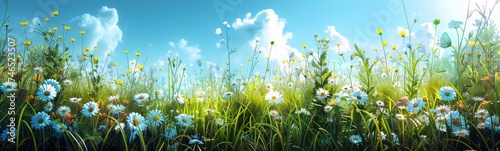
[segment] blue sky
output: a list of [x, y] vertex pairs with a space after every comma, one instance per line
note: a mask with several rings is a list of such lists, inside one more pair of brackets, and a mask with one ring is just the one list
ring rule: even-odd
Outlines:
[[[226, 59], [225, 50], [215, 45], [222, 38], [214, 33], [216, 28], [224, 28], [221, 22], [226, 21], [232, 26], [228, 31], [231, 38], [231, 45], [239, 50], [233, 55], [232, 62], [235, 66], [242, 64], [246, 65], [246, 58], [251, 56], [253, 49], [252, 45], [257, 37], [264, 52], [268, 50], [271, 39], [276, 42], [271, 58], [275, 66], [293, 51], [296, 55], [305, 51], [300, 46], [305, 43], [311, 48], [315, 48], [313, 34], [317, 33], [321, 37], [326, 36], [330, 38], [333, 46], [340, 42], [343, 51], [348, 54], [354, 50], [353, 46], [356, 42], [362, 49], [372, 50], [380, 45], [380, 40], [374, 29], [381, 27], [384, 31], [384, 38], [391, 42], [400, 46], [401, 39], [398, 35], [398, 30], [407, 28], [401, 0], [375, 1], [364, 1], [360, 0], [342, 1], [321, 0], [310, 2], [305, 2], [296, 0], [286, 2], [257, 0], [253, 1], [233, 0], [211, 0], [207, 1], [179, 0], [127, 2], [115, 0], [19, 0], [9, 1], [8, 14], [13, 30], [10, 35], [22, 41], [29, 39], [36, 43], [37, 38], [34, 33], [21, 34], [30, 27], [21, 27], [18, 22], [26, 20], [32, 22], [33, 18], [37, 17], [41, 20], [48, 16], [51, 21], [47, 23], [42, 23], [41, 28], [48, 29], [58, 25], [62, 33], [62, 21], [72, 27], [65, 37], [68, 42], [71, 37], [76, 38], [75, 46], [70, 46], [77, 52], [81, 51], [82, 37], [77, 31], [83, 30], [87, 32], [83, 38], [83, 46], [92, 48], [95, 44], [99, 47], [98, 56], [104, 56], [106, 52], [111, 52], [111, 60], [122, 66], [126, 65], [124, 50], [129, 50], [129, 56], [133, 57], [133, 52], [140, 51], [143, 56], [149, 56], [147, 66], [159, 66], [166, 61], [168, 51], [171, 50], [184, 60], [185, 66], [196, 63], [197, 59], [213, 62], [223, 67]], [[436, 18], [442, 19], [437, 33], [438, 37], [443, 32], [448, 30], [447, 25], [452, 19], [463, 21], [465, 17], [468, 1], [462, 0], [441, 0], [437, 2], [432, 0], [405, 0], [406, 9], [409, 19], [417, 18], [418, 22], [413, 31], [417, 42], [428, 47], [432, 44], [428, 39], [434, 35], [434, 29], [428, 26]], [[54, 17], [49, 14], [54, 10], [59, 10], [59, 16]], [[1, 3], [0, 7], [4, 8], [6, 3]], [[260, 66], [264, 66], [263, 57]]]

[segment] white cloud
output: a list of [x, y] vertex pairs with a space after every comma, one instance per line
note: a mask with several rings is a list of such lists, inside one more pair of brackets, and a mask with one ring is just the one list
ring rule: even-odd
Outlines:
[[[112, 53], [122, 39], [122, 31], [118, 25], [119, 17], [117, 10], [114, 8], [108, 8], [107, 6], [103, 6], [98, 12], [95, 16], [90, 14], [86, 13], [73, 19], [72, 21], [79, 21], [78, 25], [82, 27], [86, 32], [85, 36], [86, 46], [87, 47], [93, 48], [94, 46], [98, 46], [100, 51], [97, 52], [102, 56], [108, 53]], [[103, 53], [99, 53], [100, 52], [105, 52]]]
[[327, 26], [327, 28], [325, 31], [328, 35], [331, 42], [338, 42], [338, 44], [340, 44], [339, 48], [336, 47], [337, 43], [334, 43], [335, 47], [330, 48], [332, 49], [338, 53], [344, 53], [352, 49], [350, 47], [350, 42], [347, 38], [342, 35], [337, 31], [336, 30], [335, 26]]
[[270, 59], [279, 61], [283, 60], [288, 59], [290, 54], [293, 53], [297, 56], [301, 54], [297, 49], [292, 47], [287, 44], [288, 40], [293, 38], [293, 34], [290, 32], [284, 32], [286, 21], [285, 19], [281, 18], [271, 9], [267, 9], [259, 12], [254, 16], [250, 13], [246, 14], [245, 19], [237, 18], [235, 22], [232, 25], [236, 31], [236, 35], [241, 38], [241, 37], [245, 38], [244, 41], [252, 48], [244, 50], [254, 50], [255, 46], [255, 41], [258, 36], [259, 38], [259, 46], [262, 48], [266, 48], [264, 53], [267, 56], [268, 51], [270, 47], [270, 41], [274, 41], [273, 49], [271, 52]]
[[188, 45], [188, 41], [187, 41], [184, 39], [180, 39], [177, 43], [173, 42], [169, 42], [170, 47], [175, 48], [176, 48], [180, 49], [181, 53], [185, 54], [183, 55], [189, 56], [189, 61], [196, 61], [197, 59], [201, 58], [201, 54], [200, 56], [201, 51], [198, 47], [197, 45], [192, 46]]

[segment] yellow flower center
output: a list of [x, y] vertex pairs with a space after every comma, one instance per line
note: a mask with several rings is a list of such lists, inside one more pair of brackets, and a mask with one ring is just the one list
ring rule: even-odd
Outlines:
[[93, 108], [89, 108], [88, 110], [89, 112], [93, 112]]
[[186, 120], [185, 118], [181, 120], [185, 123], [187, 123], [187, 119]]
[[138, 97], [140, 98], [138, 99], [143, 99], [145, 97], [142, 95]]
[[49, 91], [45, 91], [44, 94], [45, 96], [49, 96], [50, 94], [50, 92]]
[[271, 98], [274, 102], [277, 98], [276, 96], [272, 96]]
[[159, 116], [158, 115], [154, 115], [153, 118], [154, 121], [158, 121], [159, 120]]
[[445, 92], [445, 96], [450, 96], [450, 93], [449, 92]]
[[457, 118], [452, 118], [452, 123], [453, 125], [459, 127], [457, 126], [461, 126], [461, 121]]
[[413, 106], [414, 107], [418, 107], [418, 103], [414, 103]]
[[441, 108], [439, 111], [441, 112], [439, 113], [445, 113], [446, 111], [446, 109], [445, 108]]
[[12, 87], [9, 83], [6, 87], [7, 88], [11, 88]]
[[39, 118], [38, 121], [39, 124], [42, 124], [44, 120], [42, 119], [44, 118]]
[[134, 119], [133, 122], [134, 126], [139, 126], [140, 122], [138, 119]]

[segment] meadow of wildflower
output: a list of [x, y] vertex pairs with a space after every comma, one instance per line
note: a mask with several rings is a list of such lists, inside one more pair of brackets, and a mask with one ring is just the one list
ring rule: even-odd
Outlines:
[[[406, 18], [406, 29], [398, 32], [403, 43], [390, 46], [384, 36], [386, 31], [380, 27], [371, 33], [380, 37], [378, 48], [361, 48], [354, 44], [355, 51], [347, 53], [335, 53], [336, 42], [317, 34], [310, 34], [315, 43], [302, 45], [303, 54], [281, 61], [283, 68], [276, 69], [269, 63], [274, 41], [255, 41], [256, 48], [260, 43], [270, 43], [269, 54], [255, 49], [252, 56], [248, 56], [248, 69], [232, 69], [229, 60], [226, 66], [216, 67], [198, 61], [199, 71], [187, 70], [179, 56], [170, 54], [165, 67], [156, 69], [152, 72], [142, 72], [147, 58], [138, 51], [123, 51], [128, 58], [138, 60], [132, 63], [133, 68], [119, 69], [117, 63], [110, 63], [107, 58], [99, 58], [94, 54], [98, 48], [79, 48], [73, 51], [68, 46], [78, 42], [73, 38], [67, 39], [60, 36], [71, 31], [86, 37], [85, 31], [63, 25], [49, 29], [36, 28], [32, 33], [41, 38], [39, 43], [21, 39], [15, 40], [7, 36], [7, 31], [13, 26], [25, 27], [29, 21], [2, 20], [0, 43], [1, 50], [0, 64], [1, 82], [0, 107], [0, 150], [500, 150], [500, 94], [499, 85], [500, 33], [490, 17], [493, 7], [478, 7], [474, 10], [482, 15], [481, 24], [477, 24], [471, 32], [465, 29], [468, 20], [443, 23], [438, 18], [432, 22], [436, 30], [450, 29], [454, 32], [435, 36], [433, 42], [438, 44], [428, 56], [421, 53], [421, 45], [412, 43], [412, 27], [420, 21]], [[230, 61], [232, 55], [237, 52], [230, 42], [230, 25], [225, 21], [213, 34], [225, 39], [226, 52], [222, 52]], [[341, 66], [329, 60], [329, 56], [339, 56], [341, 62], [355, 60], [356, 64], [349, 66]], [[439, 48], [448, 50], [452, 55], [440, 57], [436, 53]], [[74, 52], [78, 52], [81, 56], [72, 62]], [[263, 74], [254, 74], [258, 68], [265, 69]], [[53, 10], [52, 15], [57, 16], [59, 11]], [[164, 81], [159, 80], [160, 75], [166, 77]], [[368, 55], [367, 51], [372, 51], [374, 55]], [[257, 62], [262, 58], [265, 62]]]

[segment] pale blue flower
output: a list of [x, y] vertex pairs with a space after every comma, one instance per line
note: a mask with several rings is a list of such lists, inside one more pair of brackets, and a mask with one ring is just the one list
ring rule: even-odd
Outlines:
[[17, 83], [13, 82], [4, 82], [0, 87], [1, 91], [6, 94], [7, 93], [14, 91], [17, 89]]
[[358, 144], [362, 143], [362, 139], [361, 136], [357, 135], [353, 135], [349, 137], [349, 139], [352, 143], [357, 144]]
[[165, 132], [165, 136], [167, 140], [172, 140], [173, 138], [177, 136], [177, 130], [174, 128], [172, 128], [170, 129]]
[[46, 126], [50, 125], [51, 119], [50, 121], [50, 117], [47, 113], [43, 112], [38, 112], [38, 113], [34, 115], [31, 119], [31, 125], [34, 129], [38, 129], [37, 130], [45, 127]]
[[82, 110], [82, 114], [87, 117], [91, 117], [97, 115], [98, 111], [99, 113], [99, 108], [97, 104], [98, 103], [92, 102], [87, 102], [87, 103], [83, 105]]
[[456, 97], [456, 93], [454, 89], [453, 88], [448, 86], [445, 86], [441, 88], [438, 93], [442, 100], [446, 101], [450, 101], [454, 99]]
[[190, 125], [192, 122], [193, 116], [184, 114], [181, 114], [175, 117], [176, 121], [177, 119], [177, 124], [182, 127], [186, 127]]
[[164, 119], [161, 111], [157, 109], [154, 110], [151, 110], [148, 115], [149, 122], [147, 122], [151, 125], [149, 126], [153, 126], [155, 127], [161, 125], [163, 123]]
[[425, 105], [426, 103], [422, 100], [424, 99], [419, 98], [415, 98], [413, 99], [407, 103], [407, 111], [410, 112], [417, 112], [421, 110], [422, 110], [422, 109]]
[[364, 104], [368, 99], [368, 95], [364, 92], [360, 90], [355, 90], [357, 91], [354, 91], [351, 95], [354, 100], [356, 100], [356, 103], [359, 104]]
[[452, 28], [456, 29], [460, 27], [462, 23], [462, 21], [458, 21], [452, 20], [448, 23], [449, 28]]
[[42, 101], [47, 102], [53, 100], [57, 95], [57, 94], [56, 90], [54, 86], [49, 84], [41, 84], [37, 90], [37, 95]]
[[61, 87], [58, 81], [57, 81], [53, 79], [48, 79], [44, 81], [44, 84], [49, 84], [53, 86], [56, 90], [58, 92], [62, 91], [61, 90]]

